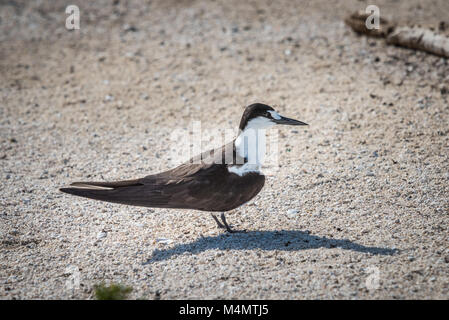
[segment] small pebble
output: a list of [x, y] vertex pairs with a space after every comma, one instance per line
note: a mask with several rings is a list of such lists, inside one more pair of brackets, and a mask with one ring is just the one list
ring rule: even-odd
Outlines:
[[97, 235], [97, 239], [102, 239], [106, 237], [107, 236], [107, 232], [103, 231], [99, 232]]
[[289, 218], [293, 218], [297, 216], [299, 212], [297, 209], [290, 209], [287, 211], [287, 215]]

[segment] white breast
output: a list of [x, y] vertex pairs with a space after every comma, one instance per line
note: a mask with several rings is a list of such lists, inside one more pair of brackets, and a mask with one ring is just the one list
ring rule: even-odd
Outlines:
[[246, 163], [242, 165], [240, 165], [228, 166], [228, 171], [232, 173], [234, 173], [240, 176], [242, 176], [248, 173], [253, 172], [260, 173], [260, 166], [256, 165], [251, 165], [247, 163]]
[[249, 121], [245, 128], [236, 139], [235, 142], [236, 151], [239, 156], [247, 159], [246, 163], [242, 165], [228, 165], [228, 171], [242, 176], [247, 173], [252, 172], [260, 172], [266, 152], [266, 129], [275, 124], [267, 118], [263, 117], [259, 117]]

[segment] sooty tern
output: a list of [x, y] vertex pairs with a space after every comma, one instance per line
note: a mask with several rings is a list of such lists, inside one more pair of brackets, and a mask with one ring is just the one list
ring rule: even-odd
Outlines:
[[[60, 189], [60, 191], [78, 196], [104, 201], [129, 205], [159, 208], [190, 209], [209, 211], [220, 228], [224, 228], [229, 232], [234, 232], [227, 223], [224, 212], [234, 209], [247, 202], [257, 195], [264, 185], [265, 177], [260, 170], [265, 152], [265, 129], [277, 124], [292, 125], [308, 125], [303, 122], [281, 116], [271, 106], [257, 103], [246, 107], [240, 122], [239, 133], [236, 139], [220, 148], [202, 153], [177, 167], [164, 172], [147, 176], [139, 179], [113, 182], [73, 182], [70, 187]], [[212, 212], [221, 212], [221, 223]]]

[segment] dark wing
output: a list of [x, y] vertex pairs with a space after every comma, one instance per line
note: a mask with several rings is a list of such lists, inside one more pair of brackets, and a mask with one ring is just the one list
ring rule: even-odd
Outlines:
[[[172, 180], [168, 180], [165, 186], [157, 183], [154, 184], [161, 192], [159, 200], [164, 202], [157, 205], [160, 207], [193, 209], [207, 211], [226, 211], [231, 210], [247, 202], [260, 192], [265, 182], [265, 177], [257, 173], [249, 173], [243, 176], [239, 176], [229, 172], [226, 165], [214, 164], [209, 165], [184, 165], [174, 169]], [[153, 185], [154, 179], [160, 179], [159, 175], [144, 178], [142, 180], [146, 186]], [[180, 173], [183, 174], [179, 176], [174, 176]]]
[[193, 174], [200, 169], [200, 165], [182, 165], [174, 169], [154, 175], [150, 175], [141, 179], [110, 182], [74, 182], [69, 187], [60, 189], [60, 191], [70, 194], [97, 200], [130, 205], [152, 207], [167, 207], [174, 192], [180, 192], [185, 184], [184, 180], [190, 171]]
[[[59, 189], [63, 192], [83, 197], [104, 201], [123, 204], [148, 207], [192, 209], [210, 211], [225, 211], [233, 209], [252, 199], [262, 189], [265, 180], [264, 176], [257, 173], [248, 173], [242, 177], [228, 171], [225, 159], [227, 154], [235, 159], [235, 149], [227, 145], [219, 149], [206, 152], [175, 168], [158, 174], [148, 176], [141, 179], [113, 182], [78, 182], [71, 184], [71, 187]], [[238, 162], [244, 159], [237, 159]]]
[[[249, 173], [242, 177], [228, 171], [226, 165], [213, 164], [205, 165], [186, 164], [176, 168], [172, 172], [168, 171], [160, 174], [148, 176], [142, 179], [116, 182], [78, 182], [67, 188], [59, 189], [63, 192], [83, 197], [110, 202], [138, 206], [164, 208], [173, 208], [192, 209], [208, 211], [225, 211], [233, 209], [245, 203], [258, 194], [264, 184], [264, 176], [256, 173]], [[182, 171], [183, 175], [179, 175]]]

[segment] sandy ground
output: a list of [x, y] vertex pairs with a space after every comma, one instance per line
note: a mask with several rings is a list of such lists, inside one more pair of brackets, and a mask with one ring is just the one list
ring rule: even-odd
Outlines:
[[[130, 298], [161, 299], [203, 298], [288, 299], [447, 299], [449, 295], [449, 106], [449, 64], [444, 58], [385, 45], [384, 40], [359, 37], [341, 22], [348, 13], [365, 7], [373, 1], [243, 1], [94, 1], [11, 1], [0, 1], [0, 190], [0, 298], [5, 299], [93, 299], [93, 286], [101, 281], [124, 283], [134, 288]], [[76, 180], [111, 180], [141, 177], [174, 165], [171, 148], [180, 144], [171, 137], [172, 130], [191, 130], [192, 122], [200, 120], [203, 128], [236, 128], [245, 105], [258, 101], [273, 105], [284, 114], [311, 124], [305, 129], [282, 128], [279, 133], [279, 165], [269, 175], [264, 189], [253, 201], [228, 214], [228, 220], [236, 228], [249, 230], [246, 234], [226, 234], [219, 230], [207, 212], [149, 209], [91, 201], [59, 193], [58, 188]], [[375, 1], [383, 14], [403, 24], [437, 24], [447, 18], [449, 1], [383, 1]], [[65, 30], [65, 6], [77, 2], [81, 11], [81, 30]]]

